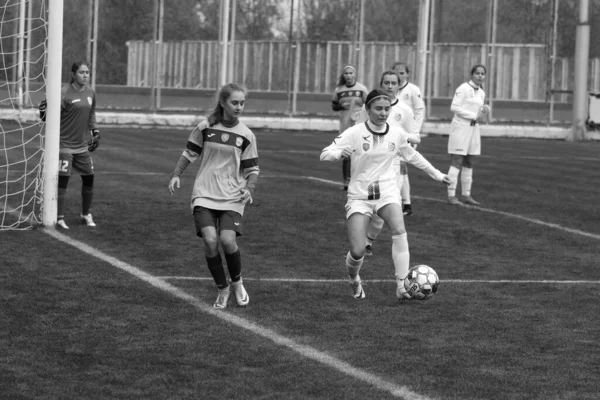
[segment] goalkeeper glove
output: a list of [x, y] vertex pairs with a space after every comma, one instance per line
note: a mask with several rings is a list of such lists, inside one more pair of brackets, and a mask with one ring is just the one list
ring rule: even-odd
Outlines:
[[92, 129], [92, 138], [89, 142], [88, 144], [88, 148], [89, 152], [93, 152], [94, 151], [98, 148], [100, 139], [99, 131], [98, 129], [94, 129], [93, 131]]
[[47, 103], [45, 98], [40, 104], [39, 107], [39, 115], [41, 120], [44, 121], [46, 120], [46, 115]]

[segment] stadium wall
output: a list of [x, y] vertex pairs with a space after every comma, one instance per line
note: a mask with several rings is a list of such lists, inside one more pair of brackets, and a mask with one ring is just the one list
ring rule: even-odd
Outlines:
[[[159, 129], [191, 129], [205, 117], [199, 114], [179, 112], [150, 112], [98, 111], [97, 120], [100, 125], [107, 128], [114, 127], [127, 127]], [[253, 116], [247, 115], [240, 119], [252, 129], [266, 129], [287, 131], [308, 130], [318, 130], [335, 135], [339, 128], [339, 121], [334, 118], [310, 117], [262, 116]], [[536, 124], [483, 124], [480, 129], [483, 137], [527, 138], [564, 140], [569, 136], [571, 126], [548, 126]], [[27, 122], [34, 122], [38, 120], [38, 114], [36, 110], [25, 110], [20, 113], [7, 109], [0, 109], [0, 120], [11, 121], [20, 123]], [[442, 122], [430, 121], [424, 123], [422, 132], [431, 135], [447, 135], [450, 128], [450, 123], [446, 121]], [[600, 140], [600, 131], [587, 131], [586, 140]]]

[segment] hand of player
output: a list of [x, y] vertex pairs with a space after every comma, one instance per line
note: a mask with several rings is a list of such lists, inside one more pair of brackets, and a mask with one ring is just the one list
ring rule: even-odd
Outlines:
[[451, 182], [450, 178], [446, 175], [445, 174], [442, 178], [441, 182], [445, 184], [447, 186], [448, 186], [452, 183]]
[[252, 195], [252, 191], [249, 188], [245, 187], [240, 190], [242, 195], [241, 200], [242, 204], [244, 205], [249, 202], [251, 204], [253, 201]]
[[344, 159], [350, 158], [351, 154], [352, 156], [353, 150], [349, 147], [345, 147], [344, 149], [343, 147], [341, 154], [341, 158]]
[[98, 148], [100, 139], [99, 131], [98, 129], [94, 129], [93, 131], [92, 129], [92, 138], [89, 142], [88, 145], [88, 150], [91, 152], [95, 151]]
[[173, 176], [170, 180], [169, 185], [168, 183], [168, 188], [170, 195], [173, 195], [175, 192], [175, 188], [179, 189], [180, 187], [180, 178], [177, 176]]

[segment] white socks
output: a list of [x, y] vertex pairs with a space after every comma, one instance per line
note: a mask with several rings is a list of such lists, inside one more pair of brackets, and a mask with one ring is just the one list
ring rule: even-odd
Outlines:
[[467, 197], [471, 195], [471, 188], [473, 180], [472, 178], [473, 174], [473, 170], [474, 169], [470, 168], [463, 167], [461, 173], [461, 187], [462, 195]]
[[410, 256], [408, 243], [407, 238], [407, 233], [392, 236], [392, 257], [394, 265], [396, 279], [398, 283], [402, 282], [407, 275], [409, 270]]
[[448, 173], [448, 176], [451, 182], [447, 189], [448, 193], [448, 197], [455, 197], [456, 195], [456, 189], [458, 180], [458, 176], [461, 171], [460, 169], [453, 166], [450, 166]]
[[346, 258], [346, 262], [347, 272], [351, 279], [355, 281], [357, 280], [357, 277], [361, 267], [363, 263], [364, 257], [360, 258], [361, 259], [356, 260], [351, 256], [350, 252], [348, 252]]

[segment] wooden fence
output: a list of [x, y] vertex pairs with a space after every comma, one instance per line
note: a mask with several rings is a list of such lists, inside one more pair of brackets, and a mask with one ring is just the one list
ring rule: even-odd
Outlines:
[[[155, 50], [160, 52], [160, 86], [168, 88], [190, 88], [217, 89], [221, 47], [218, 41], [192, 41], [156, 43], [144, 41], [128, 41], [128, 59], [127, 86], [152, 87], [155, 68], [153, 61]], [[537, 44], [496, 44], [491, 53], [494, 66], [487, 78], [488, 84], [494, 89], [487, 96], [499, 100], [532, 101], [547, 101], [546, 93], [551, 89], [549, 79], [549, 54], [545, 45]], [[236, 41], [229, 57], [233, 60], [232, 81], [244, 84], [250, 91], [287, 91], [290, 73], [289, 58], [290, 46], [288, 42], [274, 41]], [[292, 47], [295, 89], [298, 93], [331, 93], [344, 65], [357, 56], [352, 42], [295, 42]], [[459, 43], [435, 43], [431, 52], [430, 64], [432, 68], [429, 78], [433, 98], [451, 98], [456, 87], [467, 79], [472, 65], [480, 63], [486, 65], [488, 50], [485, 44]], [[390, 68], [394, 61], [400, 60], [406, 62], [415, 69], [417, 61], [416, 45], [381, 42], [366, 42], [363, 47], [364, 51], [363, 63], [358, 69], [359, 80], [369, 88], [377, 87], [382, 71]], [[554, 90], [569, 91], [573, 86], [573, 59], [557, 58], [554, 65]], [[595, 93], [600, 92], [600, 58], [590, 59], [589, 90]], [[570, 101], [570, 94], [563, 93], [554, 97], [554, 101], [562, 102]]]

